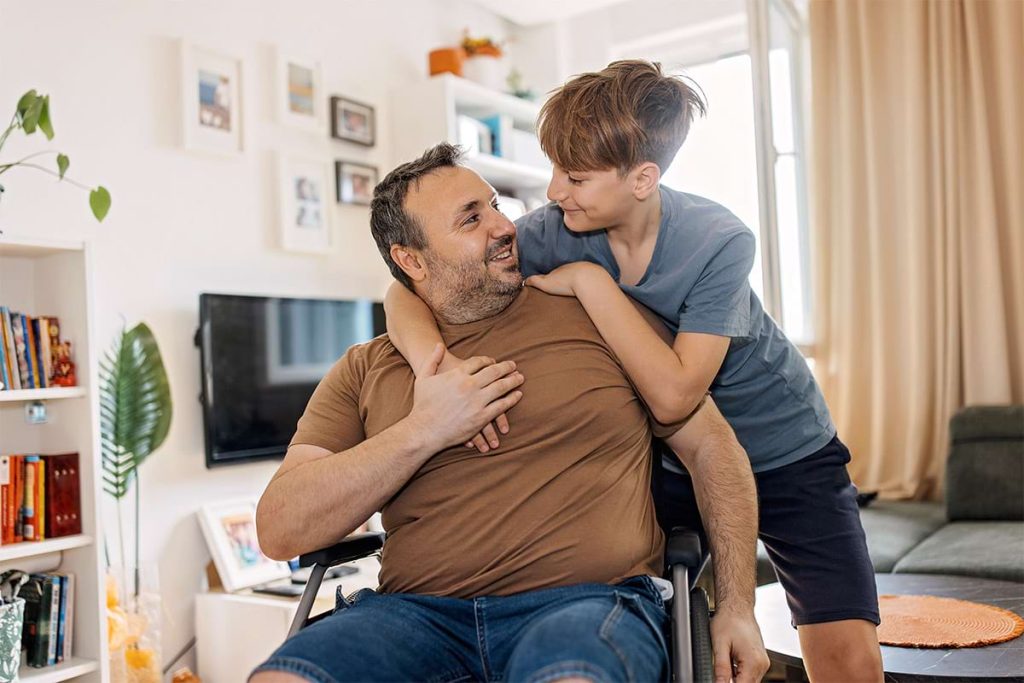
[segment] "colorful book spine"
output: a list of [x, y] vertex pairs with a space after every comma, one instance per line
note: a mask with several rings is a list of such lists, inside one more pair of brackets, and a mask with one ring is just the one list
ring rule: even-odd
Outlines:
[[31, 388], [29, 368], [27, 364], [26, 337], [21, 314], [12, 313], [11, 318], [15, 348], [15, 353], [18, 365], [19, 376], [22, 390]]
[[63, 574], [57, 574], [60, 581], [60, 600], [56, 648], [56, 663], [62, 663], [65, 659], [65, 645], [67, 617], [68, 589], [69, 580], [67, 575]]
[[48, 666], [57, 664], [57, 645], [59, 634], [59, 626], [61, 595], [61, 578], [57, 575], [52, 574], [48, 576], [51, 586], [51, 595], [49, 629], [47, 636], [46, 648], [47, 656], [46, 662]]
[[23, 521], [23, 538], [27, 541], [36, 539], [36, 480], [39, 458], [35, 455], [27, 455], [24, 461], [24, 495], [22, 503]]
[[9, 309], [5, 306], [0, 306], [0, 334], [2, 334], [5, 347], [5, 358], [7, 369], [7, 373], [10, 381], [9, 388], [17, 390], [22, 388], [21, 386], [19, 369]]
[[72, 653], [72, 648], [74, 633], [74, 615], [75, 593], [75, 575], [71, 573], [66, 575], [65, 587], [66, 599], [66, 608], [64, 624], [63, 657], [66, 660], [70, 660]]
[[36, 479], [36, 499], [37, 503], [35, 507], [36, 511], [35, 540], [45, 540], [46, 536], [46, 489], [45, 485], [46, 479], [46, 461], [41, 456], [37, 464]]
[[12, 508], [12, 515], [15, 521], [14, 534], [14, 543], [21, 542], [24, 540], [24, 518], [22, 501], [24, 495], [23, 491], [24, 485], [24, 456], [20, 455], [14, 455], [12, 465], [14, 480], [14, 494], [11, 498], [10, 504]]

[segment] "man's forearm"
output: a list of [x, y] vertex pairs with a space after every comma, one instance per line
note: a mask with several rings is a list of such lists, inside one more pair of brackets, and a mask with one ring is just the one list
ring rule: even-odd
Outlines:
[[716, 599], [716, 609], [752, 610], [756, 585], [756, 547], [758, 524], [758, 511], [756, 486], [747, 455], [730, 431], [722, 438], [708, 438], [699, 448], [693, 463], [688, 464], [693, 480], [697, 503], [707, 534], [713, 561]]
[[341, 540], [383, 506], [441, 446], [429, 440], [428, 431], [407, 417], [388, 429], [348, 450], [301, 462], [290, 468], [283, 467], [267, 487], [257, 510], [257, 526], [263, 551], [274, 559], [286, 559], [328, 546]]

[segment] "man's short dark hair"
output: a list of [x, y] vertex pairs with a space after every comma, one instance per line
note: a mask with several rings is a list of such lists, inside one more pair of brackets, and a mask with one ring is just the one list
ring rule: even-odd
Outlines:
[[418, 159], [401, 165], [394, 169], [376, 186], [371, 204], [371, 231], [381, 254], [395, 278], [408, 288], [412, 289], [412, 281], [393, 259], [390, 252], [391, 246], [395, 244], [416, 249], [425, 249], [427, 245], [425, 233], [416, 219], [405, 211], [404, 204], [410, 185], [419, 183], [420, 179], [439, 168], [459, 166], [465, 153], [460, 147], [447, 143], [440, 143], [424, 152]]

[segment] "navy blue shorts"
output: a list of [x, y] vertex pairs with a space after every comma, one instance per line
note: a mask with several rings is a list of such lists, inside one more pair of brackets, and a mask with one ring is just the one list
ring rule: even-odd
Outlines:
[[[845, 445], [836, 436], [820, 450], [794, 463], [773, 470], [755, 474], [759, 500], [759, 534], [788, 598], [795, 626], [863, 618], [876, 624], [880, 622], [874, 571], [869, 555], [856, 501], [857, 490], [850, 480], [846, 467], [851, 455]], [[698, 530], [705, 548], [706, 540], [690, 477], [665, 470], [660, 464], [655, 469], [653, 487], [659, 520], [665, 529], [683, 525]]]

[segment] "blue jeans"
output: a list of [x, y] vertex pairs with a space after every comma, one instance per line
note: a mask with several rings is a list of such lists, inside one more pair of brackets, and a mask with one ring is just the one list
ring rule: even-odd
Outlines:
[[539, 683], [577, 675], [598, 682], [668, 680], [669, 617], [657, 588], [648, 577], [633, 577], [617, 585], [585, 584], [527, 592], [508, 596], [465, 599], [406, 594], [378, 594], [369, 590], [358, 591], [350, 600], [341, 599], [332, 615], [304, 629], [283, 644], [256, 672], [267, 670], [286, 671], [318, 683], [349, 681], [428, 681], [436, 683], [471, 681], [528, 681]]

